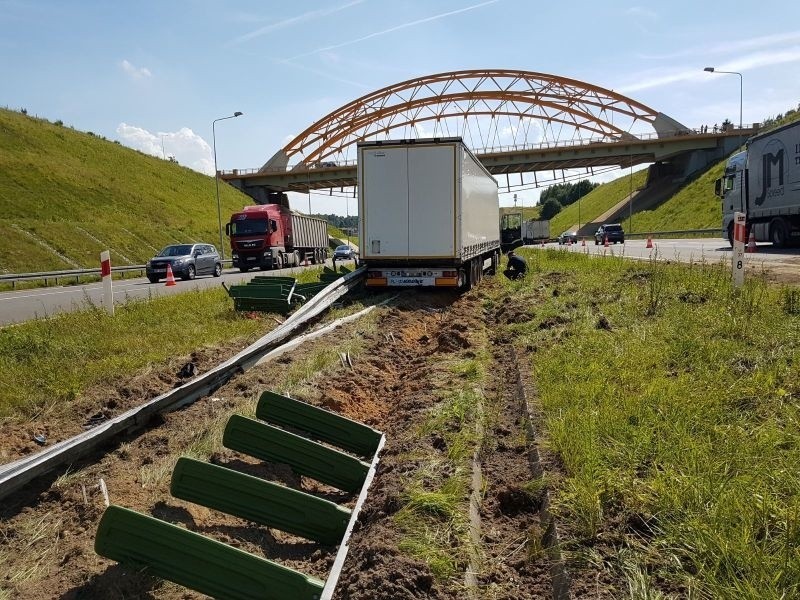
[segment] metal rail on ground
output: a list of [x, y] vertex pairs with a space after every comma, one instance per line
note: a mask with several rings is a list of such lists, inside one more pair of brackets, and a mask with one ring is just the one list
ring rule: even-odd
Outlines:
[[[374, 475], [385, 439], [381, 432], [332, 412], [271, 392], [263, 392], [256, 408], [256, 420], [237, 415], [231, 416], [225, 428], [223, 446], [259, 459], [288, 465], [297, 473], [342, 490], [359, 494], [355, 506], [350, 510], [322, 498], [225, 467], [186, 458], [179, 459], [172, 476], [171, 493], [174, 497], [327, 545], [340, 545], [332, 567], [325, 582], [285, 566], [167, 522], [114, 505], [107, 508], [100, 521], [95, 541], [95, 549], [98, 554], [219, 599], [242, 600], [328, 600], [332, 597], [349, 547], [348, 541]], [[303, 433], [298, 435], [282, 428]]]
[[360, 268], [331, 283], [325, 290], [311, 299], [276, 328], [227, 361], [181, 386], [174, 389], [70, 439], [65, 440], [37, 453], [0, 466], [0, 500], [18, 490], [31, 481], [58, 467], [69, 464], [89, 454], [118, 435], [144, 428], [153, 416], [176, 409], [208, 395], [223, 385], [236, 374], [252, 367], [266, 354], [278, 346], [302, 326], [325, 310], [362, 280], [366, 269]]

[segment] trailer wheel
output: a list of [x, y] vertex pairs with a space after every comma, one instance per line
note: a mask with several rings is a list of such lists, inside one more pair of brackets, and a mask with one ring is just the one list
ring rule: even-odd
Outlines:
[[787, 246], [789, 236], [788, 235], [788, 231], [784, 219], [776, 218], [770, 223], [770, 239], [774, 247], [779, 248], [783, 248]]

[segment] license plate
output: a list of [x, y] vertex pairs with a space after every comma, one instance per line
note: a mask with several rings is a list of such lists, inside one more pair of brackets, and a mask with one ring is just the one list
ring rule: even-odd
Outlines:
[[166, 268], [161, 268], [163, 269], [153, 269], [153, 272], [158, 273], [166, 273]]
[[257, 260], [257, 257], [247, 257], [246, 260], [249, 261], [253, 261]]
[[420, 277], [408, 276], [406, 277], [389, 277], [387, 281], [389, 286], [431, 286], [435, 285], [435, 278], [431, 277]]

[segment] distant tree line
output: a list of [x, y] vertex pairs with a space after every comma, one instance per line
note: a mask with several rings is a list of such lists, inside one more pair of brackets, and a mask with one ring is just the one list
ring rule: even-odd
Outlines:
[[331, 225], [340, 229], [349, 228], [357, 228], [358, 224], [358, 216], [344, 216], [333, 214], [315, 214], [311, 216], [323, 219]]
[[556, 184], [544, 190], [541, 195], [539, 202], [542, 207], [540, 213], [541, 219], [548, 220], [554, 217], [562, 208], [571, 204], [590, 192], [600, 184], [593, 183], [588, 180], [581, 180], [575, 183], [568, 183]]

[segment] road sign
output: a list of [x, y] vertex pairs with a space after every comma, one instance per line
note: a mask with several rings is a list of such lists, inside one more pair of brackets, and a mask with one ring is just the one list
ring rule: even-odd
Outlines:
[[740, 287], [744, 281], [744, 256], [745, 258], [746, 217], [745, 213], [737, 212], [734, 215], [734, 230], [732, 260], [732, 279], [735, 287]]

